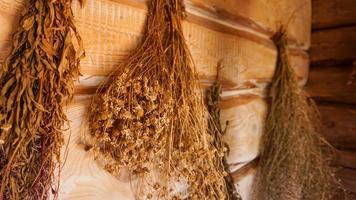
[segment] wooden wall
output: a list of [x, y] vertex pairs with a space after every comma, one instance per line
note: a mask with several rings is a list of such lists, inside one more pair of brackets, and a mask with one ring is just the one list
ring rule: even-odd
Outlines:
[[[248, 199], [253, 178], [255, 164], [250, 162], [258, 156], [258, 149], [259, 139], [262, 133], [267, 106], [265, 98], [265, 89], [273, 75], [276, 62], [276, 49], [270, 38], [281, 23], [289, 23], [288, 29], [289, 51], [293, 66], [298, 75], [301, 86], [306, 83], [309, 71], [309, 56], [307, 52], [310, 47], [311, 15], [311, 0], [187, 0], [186, 5], [188, 17], [184, 23], [184, 33], [200, 76], [202, 85], [206, 87], [211, 84], [215, 77], [217, 63], [221, 60], [224, 67], [222, 73], [223, 92], [222, 119], [223, 124], [227, 119], [231, 122], [225, 140], [229, 143], [231, 151], [228, 159], [231, 165], [238, 188], [244, 199]], [[118, 179], [109, 175], [94, 160], [90, 152], [86, 152], [81, 144], [85, 137], [88, 126], [85, 119], [88, 105], [91, 97], [100, 82], [106, 79], [107, 75], [118, 67], [122, 61], [139, 43], [142, 35], [147, 9], [144, 0], [87, 0], [86, 6], [82, 9], [77, 1], [73, 1], [73, 6], [76, 23], [83, 38], [86, 51], [86, 57], [81, 63], [81, 71], [83, 75], [76, 83], [76, 94], [74, 100], [67, 108], [67, 113], [70, 120], [70, 126], [65, 135], [66, 144], [63, 148], [63, 160], [65, 160], [61, 174], [60, 199], [80, 200], [101, 199], [133, 199], [133, 194], [129, 179], [123, 177]], [[0, 0], [0, 64], [4, 61], [11, 48], [11, 34], [18, 25], [18, 20], [23, 12], [25, 0]]]
[[331, 144], [337, 148], [337, 152], [335, 156], [335, 164], [340, 167], [337, 174], [346, 190], [346, 195], [348, 199], [352, 200], [356, 199], [356, 101], [356, 84], [351, 84], [350, 79], [356, 57], [356, 0], [312, 0], [312, 26], [313, 30], [311, 40], [311, 66], [309, 80], [306, 87], [309, 92], [318, 102], [323, 119], [324, 131], [323, 133]]

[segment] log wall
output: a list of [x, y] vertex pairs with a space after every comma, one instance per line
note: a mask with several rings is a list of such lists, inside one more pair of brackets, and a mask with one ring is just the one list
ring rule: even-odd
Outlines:
[[[302, 86], [306, 83], [309, 71], [309, 56], [307, 52], [310, 47], [311, 15], [311, 0], [305, 0], [188, 0], [185, 1], [187, 12], [187, 18], [184, 22], [184, 34], [196, 65], [202, 85], [207, 88], [215, 79], [217, 62], [221, 61], [224, 67], [221, 76], [223, 85], [222, 122], [229, 120], [230, 124], [225, 139], [230, 146], [229, 162], [238, 188], [244, 199], [249, 199], [252, 182], [256, 165], [254, 160], [258, 155], [259, 139], [262, 133], [264, 120], [267, 108], [265, 97], [265, 90], [273, 75], [276, 62], [276, 49], [270, 38], [275, 32], [279, 25], [288, 23], [289, 54], [294, 68]], [[93, 159], [93, 155], [89, 152], [85, 151], [81, 141], [86, 139], [88, 125], [85, 119], [88, 106], [91, 96], [95, 91], [100, 82], [106, 79], [108, 74], [114, 72], [140, 42], [145, 21], [147, 8], [144, 0], [87, 0], [86, 6], [82, 9], [77, 1], [72, 2], [76, 23], [83, 38], [86, 57], [81, 63], [81, 72], [83, 76], [76, 82], [74, 102], [67, 106], [67, 114], [70, 120], [70, 126], [65, 135], [66, 145], [63, 146], [63, 154], [64, 166], [61, 173], [59, 199], [81, 200], [100, 199], [134, 199], [130, 181], [124, 178], [120, 179], [111, 176], [100, 167]], [[11, 48], [11, 35], [17, 26], [19, 18], [24, 11], [25, 0], [0, 0], [0, 64], [3, 63]]]
[[309, 79], [305, 89], [316, 99], [322, 116], [323, 124], [323, 133], [326, 138], [336, 149], [335, 160], [334, 164], [339, 167], [337, 175], [346, 190], [345, 194], [341, 194], [334, 199], [340, 199], [346, 196], [347, 199], [352, 200], [356, 199], [356, 133], [356, 83], [351, 82], [352, 73], [354, 73], [356, 56], [356, 1], [352, 0], [312, 0], [312, 20], [311, 59], [311, 66]]

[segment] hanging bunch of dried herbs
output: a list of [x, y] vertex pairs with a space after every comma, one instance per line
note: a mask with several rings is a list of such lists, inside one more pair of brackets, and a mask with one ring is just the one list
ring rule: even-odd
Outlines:
[[241, 198], [236, 189], [231, 174], [228, 163], [226, 158], [228, 153], [228, 149], [227, 145], [222, 140], [223, 135], [226, 133], [226, 127], [223, 131], [220, 119], [220, 110], [219, 105], [221, 101], [221, 97], [222, 89], [221, 84], [219, 80], [219, 74], [221, 67], [220, 62], [218, 65], [218, 70], [216, 80], [213, 85], [208, 88], [206, 92], [206, 104], [210, 115], [209, 119], [208, 128], [214, 138], [214, 145], [216, 149], [220, 152], [225, 152], [224, 156], [220, 160], [220, 170], [226, 172], [225, 176], [225, 180], [227, 188], [226, 199], [236, 200], [240, 200]]
[[[0, 199], [9, 199], [13, 200], [24, 199], [47, 199], [51, 190], [56, 194], [58, 184], [53, 183], [54, 171], [60, 156], [60, 147], [62, 143], [63, 126], [67, 119], [63, 111], [63, 105], [73, 96], [73, 81], [79, 74], [79, 58], [83, 53], [81, 49], [81, 39], [74, 25], [71, 7], [71, 0], [59, 0], [55, 1], [41, 0], [29, 0], [27, 12], [22, 16], [19, 27], [13, 36], [12, 51], [0, 71], [0, 88], [1, 92], [0, 107], [0, 179], [1, 183], [0, 192]], [[73, 32], [79, 44], [80, 50], [76, 50], [72, 42]]]
[[207, 130], [207, 113], [200, 90], [197, 73], [194, 68], [191, 56], [185, 43], [182, 28], [183, 11], [182, 0], [152, 0], [149, 9], [145, 34], [143, 42], [118, 71], [118, 76], [112, 77], [112, 81], [108, 87], [103, 86], [99, 91], [93, 101], [89, 118], [91, 133], [94, 139], [92, 148], [100, 162], [111, 173], [118, 176], [123, 169], [128, 170], [132, 177], [136, 177], [136, 199], [185, 199], [225, 199], [226, 187], [220, 165], [220, 157], [225, 155], [214, 147], [214, 137]]
[[319, 115], [315, 104], [298, 86], [297, 78], [295, 73], [291, 67], [287, 53], [285, 29], [281, 28], [279, 32], [273, 37], [278, 53], [276, 69], [271, 88], [271, 94], [272, 100], [270, 110], [267, 118], [265, 134], [263, 135], [261, 143], [259, 168], [257, 174], [255, 191], [255, 199], [272, 200], [295, 200], [299, 199], [308, 200], [313, 200], [317, 199], [324, 200], [331, 198], [334, 190], [332, 186], [334, 180], [333, 171], [330, 167], [328, 157], [322, 151], [322, 146], [328, 146], [326, 142], [319, 136]]

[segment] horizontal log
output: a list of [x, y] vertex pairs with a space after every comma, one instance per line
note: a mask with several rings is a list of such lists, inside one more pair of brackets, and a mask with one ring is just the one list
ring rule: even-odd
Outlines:
[[351, 74], [352, 70], [352, 66], [327, 66], [325, 67], [321, 66], [313, 67], [310, 69], [308, 82], [306, 86], [306, 90], [310, 93], [311, 96], [319, 100], [348, 103], [356, 103], [356, 87], [348, 84]]
[[221, 111], [221, 123], [225, 129], [226, 121], [228, 121], [227, 130], [223, 138], [225, 142], [229, 147], [229, 153], [227, 159], [228, 163], [232, 165], [231, 170], [235, 170], [234, 166], [241, 163], [248, 162], [256, 158], [259, 154], [260, 137], [262, 136], [267, 109], [267, 104], [263, 98], [258, 95], [252, 94], [240, 94], [239, 96], [224, 98], [220, 105]]
[[206, 13], [216, 19], [227, 21], [234, 25], [238, 21], [240, 25], [254, 29], [271, 37], [278, 27], [279, 23], [288, 24], [287, 34], [291, 42], [299, 46], [304, 49], [308, 49], [310, 45], [310, 35], [311, 13], [311, 0], [292, 0], [288, 1], [270, 0], [223, 0], [225, 1], [217, 0], [191, 0], [186, 2], [192, 6], [192, 7], [201, 12]]
[[[356, 149], [356, 106], [337, 104], [323, 104], [319, 103], [318, 107], [320, 111], [322, 118], [323, 126], [322, 133], [331, 144], [340, 149], [352, 149], [352, 148]], [[349, 160], [349, 154], [345, 152], [340, 158], [344, 157]], [[354, 158], [349, 161], [354, 164]], [[345, 163], [343, 164], [350, 165], [354, 165]]]
[[134, 199], [134, 194], [131, 190], [131, 186], [130, 182], [123, 178], [120, 179], [113, 177], [108, 173], [94, 160], [94, 156], [91, 152], [85, 151], [82, 142], [88, 139], [88, 123], [86, 119], [91, 96], [78, 96], [76, 95], [74, 100], [66, 109], [66, 113], [70, 122], [70, 126], [64, 135], [64, 139], [65, 143], [62, 148], [62, 159], [66, 161], [61, 171], [59, 194], [59, 199], [71, 199], [75, 200], [96, 199], [116, 199], [129, 200]]
[[312, 25], [313, 29], [329, 28], [356, 24], [356, 5], [355, 0], [312, 0], [312, 11], [313, 9], [312, 18]]
[[328, 62], [353, 62], [356, 58], [356, 26], [349, 26], [351, 27], [346, 27], [334, 29], [329, 29], [325, 30], [315, 31], [312, 33], [311, 56], [311, 62], [318, 64]]
[[[307, 0], [299, 1], [300, 0], [283, 1], [283, 2], [276, 0], [254, 0], [250, 1], [240, 0], [228, 0], [224, 1], [216, 0], [185, 0], [188, 21], [212, 28], [217, 28], [227, 33], [238, 34], [254, 33], [263, 38], [270, 38], [278, 28], [279, 23], [288, 23], [287, 35], [290, 43], [306, 50], [310, 47], [311, 6], [311, 1]], [[141, 9], [147, 9], [146, 2], [145, 0], [114, 0], [121, 4], [127, 5]], [[270, 10], [267, 14], [265, 10]], [[286, 21], [286, 16], [288, 16], [288, 21]]]
[[[233, 89], [240, 88], [256, 87], [269, 81], [273, 75], [276, 59], [276, 50], [270, 39], [258, 37], [258, 34], [231, 34], [223, 33], [220, 29], [215, 30], [210, 27], [220, 27], [214, 25], [214, 21], [208, 20], [211, 25], [207, 26], [207, 22], [198, 23], [199, 20], [206, 21], [206, 18], [197, 15], [194, 23], [189, 20], [184, 23], [184, 33], [199, 73], [201, 77], [215, 77], [217, 63], [222, 59], [224, 68], [221, 73], [225, 88]], [[106, 75], [118, 68], [127, 57], [138, 45], [141, 37], [146, 15], [146, 11], [139, 6], [131, 5], [136, 1], [127, 1], [89, 0], [85, 8], [81, 10], [78, 3], [74, 3], [73, 9], [78, 28], [83, 38], [87, 57], [81, 61], [81, 71], [83, 75], [94, 75], [98, 76], [102, 75]], [[9, 53], [11, 46], [11, 34], [17, 25], [19, 16], [23, 9], [22, 0], [0, 0], [0, 10], [2, 10], [0, 17], [0, 22], [2, 25], [0, 29], [0, 62], [1, 64]], [[304, 51], [294, 48], [290, 48], [292, 62], [300, 78], [305, 81], [307, 77], [309, 60], [308, 56]], [[132, 2], [129, 6], [124, 4]]]
[[[337, 165], [348, 168], [352, 168], [356, 170], [356, 150], [336, 150], [335, 160]], [[356, 135], [355, 133], [355, 138], [356, 138]]]

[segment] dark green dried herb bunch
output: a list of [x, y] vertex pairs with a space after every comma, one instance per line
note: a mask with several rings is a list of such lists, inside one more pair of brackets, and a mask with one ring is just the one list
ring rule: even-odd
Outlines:
[[[57, 186], [53, 181], [56, 163], [60, 161], [60, 148], [63, 141], [63, 126], [67, 119], [62, 108], [73, 95], [73, 81], [79, 74], [79, 58], [83, 53], [81, 46], [81, 39], [74, 25], [71, 7], [71, 0], [58, 0], [54, 1], [44, 0], [28, 0], [27, 5], [27, 11], [20, 20], [20, 25], [14, 33], [12, 41], [12, 51], [1, 68], [0, 73], [0, 89], [1, 93], [0, 106], [0, 179], [1, 183], [0, 200], [7, 199], [15, 200], [30, 199], [36, 200], [47, 199], [50, 191], [54, 192], [53, 196], [56, 198]], [[75, 49], [72, 42], [73, 32], [79, 44], [79, 50]]]
[[268, 115], [264, 134], [261, 143], [259, 168], [256, 176], [254, 192], [255, 192], [254, 198], [260, 200], [326, 200], [331, 198], [334, 190], [332, 186], [335, 179], [329, 161], [329, 156], [323, 154], [322, 147], [329, 147], [319, 134], [320, 128], [320, 118], [315, 104], [302, 90], [298, 85], [297, 77], [290, 64], [286, 49], [287, 43], [285, 28], [281, 28], [277, 34], [273, 37], [278, 52], [276, 69], [271, 88], [270, 95], [272, 97], [271, 106]]
[[117, 77], [112, 77], [113, 81], [108, 87], [102, 87], [93, 102], [89, 119], [90, 123], [91, 133], [94, 139], [93, 149], [101, 163], [111, 173], [119, 176], [122, 169], [127, 169], [137, 185], [133, 188], [137, 199], [216, 199], [225, 199], [226, 190], [223, 173], [219, 165], [219, 157], [224, 154], [218, 151], [213, 144], [214, 137], [207, 130], [207, 113], [203, 100], [197, 74], [182, 32], [182, 22], [184, 9], [182, 5], [182, 0], [152, 0], [149, 7], [145, 34], [142, 43], [128, 59], [120, 69]]

